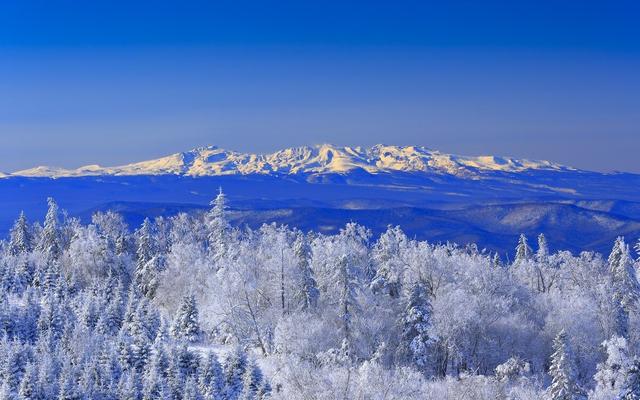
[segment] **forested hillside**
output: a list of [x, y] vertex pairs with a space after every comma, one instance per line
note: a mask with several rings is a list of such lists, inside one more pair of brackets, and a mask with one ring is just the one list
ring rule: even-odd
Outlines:
[[4, 399], [345, 399], [640, 399], [640, 322], [637, 298], [640, 294], [632, 245], [618, 237], [608, 257], [595, 253], [551, 252], [543, 233], [531, 244], [523, 234], [509, 258], [473, 246], [439, 245], [408, 238], [400, 228], [391, 226], [375, 240], [369, 229], [351, 222], [333, 236], [268, 223], [257, 229], [230, 227], [222, 191], [205, 214], [182, 214], [169, 218], [159, 217], [131, 230], [120, 215], [112, 212], [97, 212], [87, 226], [61, 212], [52, 198], [44, 222], [30, 222], [23, 214], [17, 219], [9, 237], [0, 244], [0, 397]]

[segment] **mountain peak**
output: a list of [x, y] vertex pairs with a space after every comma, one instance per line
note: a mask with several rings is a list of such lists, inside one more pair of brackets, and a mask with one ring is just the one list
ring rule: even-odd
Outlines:
[[345, 174], [358, 170], [373, 174], [398, 172], [409, 173], [424, 173], [450, 175], [461, 177], [472, 177], [495, 171], [516, 173], [531, 170], [570, 170], [570, 168], [547, 161], [533, 161], [506, 157], [486, 156], [469, 157], [443, 153], [421, 146], [402, 146], [378, 144], [369, 148], [321, 144], [317, 145], [287, 148], [266, 154], [241, 153], [230, 151], [211, 145], [151, 160], [114, 167], [101, 167], [97, 165], [84, 166], [77, 169], [67, 169], [42, 166], [16, 172], [4, 176], [57, 177], [112, 175], [164, 175], [168, 174], [194, 176], [267, 174], [289, 175], [298, 174]]

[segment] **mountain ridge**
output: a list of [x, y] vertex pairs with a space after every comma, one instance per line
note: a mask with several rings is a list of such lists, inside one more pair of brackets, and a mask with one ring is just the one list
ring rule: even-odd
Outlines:
[[95, 176], [176, 175], [192, 176], [247, 175], [253, 174], [272, 175], [306, 175], [347, 174], [357, 172], [365, 172], [372, 175], [395, 172], [446, 175], [474, 179], [481, 178], [484, 173], [500, 172], [515, 173], [534, 170], [553, 171], [581, 171], [577, 169], [548, 161], [538, 161], [495, 156], [463, 156], [445, 153], [422, 146], [398, 146], [378, 144], [368, 148], [323, 144], [312, 146], [292, 147], [265, 154], [245, 153], [230, 151], [214, 146], [201, 147], [188, 151], [146, 161], [137, 162], [120, 166], [104, 167], [97, 165], [88, 165], [75, 169], [56, 168], [43, 166], [18, 171], [8, 174], [0, 174], [0, 178], [15, 177], [47, 177], [51, 178]]

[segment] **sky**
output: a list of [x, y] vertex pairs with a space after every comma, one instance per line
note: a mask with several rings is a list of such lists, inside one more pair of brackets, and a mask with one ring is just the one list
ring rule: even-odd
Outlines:
[[489, 154], [551, 160], [582, 169], [640, 172], [640, 23], [640, 4], [630, 1], [393, 1], [132, 1], [109, 1], [5, 0], [0, 3], [0, 171], [10, 172], [39, 165], [74, 167], [89, 164], [114, 165], [149, 159], [210, 144], [242, 152], [267, 152], [286, 147], [326, 143], [368, 146], [378, 143], [425, 146], [445, 152], [468, 155]]

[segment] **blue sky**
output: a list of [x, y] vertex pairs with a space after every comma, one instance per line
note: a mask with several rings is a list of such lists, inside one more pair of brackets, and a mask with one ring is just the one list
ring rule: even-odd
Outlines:
[[268, 151], [287, 146], [328, 142], [347, 145], [416, 144], [460, 154], [495, 154], [548, 159], [586, 169], [640, 171], [640, 7], [632, 2], [546, 1], [492, 2], [393, 2], [139, 1], [4, 1], [0, 3], [0, 171], [10, 171], [42, 164], [72, 167], [90, 163], [112, 165], [155, 157], [210, 143], [241, 151]]

